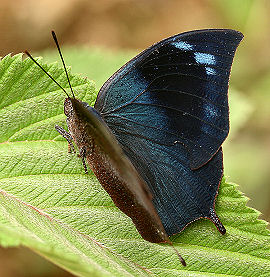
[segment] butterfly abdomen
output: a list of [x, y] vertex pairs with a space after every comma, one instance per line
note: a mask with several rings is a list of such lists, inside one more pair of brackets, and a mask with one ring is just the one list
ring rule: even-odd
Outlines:
[[143, 206], [139, 204], [133, 194], [129, 191], [125, 189], [126, 187], [125, 181], [121, 178], [116, 170], [112, 167], [108, 157], [101, 151], [97, 145], [96, 145], [91, 155], [86, 158], [89, 165], [103, 187], [110, 196], [117, 207], [123, 212], [131, 218], [134, 224], [141, 235], [145, 240], [152, 242], [165, 242], [164, 237], [160, 236], [158, 232], [157, 223], [151, 218], [149, 213], [145, 210]]

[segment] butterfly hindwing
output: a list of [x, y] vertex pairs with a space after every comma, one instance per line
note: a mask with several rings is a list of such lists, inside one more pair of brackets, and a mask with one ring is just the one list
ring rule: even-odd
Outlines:
[[228, 90], [228, 83], [231, 66], [235, 51], [243, 35], [233, 30], [203, 30], [184, 33], [164, 40], [150, 47], [137, 56], [120, 69], [104, 84], [99, 93], [95, 106], [118, 140], [124, 151], [148, 185], [153, 195], [153, 201], [168, 235], [179, 232], [188, 223], [200, 217], [209, 217], [210, 210], [213, 209], [215, 197], [223, 172], [222, 152], [221, 145], [229, 133]]
[[219, 183], [222, 177], [223, 170], [222, 155], [222, 150], [220, 149], [210, 162], [198, 169], [194, 171], [190, 169], [187, 155], [183, 145], [176, 145], [172, 147], [163, 146], [148, 140], [143, 139], [140, 137], [135, 137], [119, 129], [116, 130], [122, 135], [118, 136], [119, 142], [140, 174], [151, 189], [153, 196], [153, 203], [162, 221], [164, 228], [169, 236], [179, 232], [189, 223], [201, 217], [210, 217], [210, 210], [213, 206]]

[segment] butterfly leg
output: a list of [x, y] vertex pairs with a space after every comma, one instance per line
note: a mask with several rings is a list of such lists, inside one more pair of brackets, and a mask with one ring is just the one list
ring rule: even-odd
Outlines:
[[55, 128], [60, 135], [61, 135], [67, 140], [68, 144], [68, 151], [69, 153], [73, 152], [74, 153], [76, 152], [74, 146], [72, 142], [73, 139], [70, 133], [68, 132], [63, 128], [58, 125], [55, 125]]
[[80, 148], [79, 152], [78, 157], [81, 157], [83, 165], [85, 172], [85, 174], [88, 174], [88, 171], [87, 166], [85, 161], [86, 157], [86, 147], [81, 147], [83, 148]]

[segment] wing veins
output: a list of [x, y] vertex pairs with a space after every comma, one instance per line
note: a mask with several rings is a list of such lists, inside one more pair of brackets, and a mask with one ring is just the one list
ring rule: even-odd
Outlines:
[[[186, 76], [201, 80], [202, 81], [212, 83], [218, 85], [224, 86], [225, 85], [220, 82], [217, 82], [209, 79], [200, 77], [195, 75], [182, 73], [171, 73], [167, 74], [161, 75], [157, 77], [153, 80], [152, 80], [148, 86], [148, 87], [155, 81], [160, 78], [162, 78], [170, 76]], [[222, 95], [228, 95], [226, 94], [228, 93], [224, 94]], [[226, 83], [227, 85], [227, 82]]]
[[[153, 106], [163, 108], [170, 110], [172, 110], [180, 113], [184, 113], [189, 115], [193, 118], [206, 124], [213, 127], [214, 128], [223, 132], [227, 133], [227, 130], [220, 128], [211, 123], [201, 119], [200, 118], [189, 113], [185, 111], [178, 109], [161, 105], [152, 103], [144, 103], [134, 102], [130, 102], [115, 109], [110, 112], [104, 114], [103, 113], [104, 117], [113, 116], [111, 113], [121, 110], [121, 109], [133, 104], [138, 105]], [[115, 116], [117, 115], [113, 115]], [[146, 127], [148, 127], [147, 125]]]
[[[128, 118], [122, 116], [110, 114], [106, 116], [111, 117], [113, 117], [120, 118], [129, 122], [131, 122], [140, 126], [161, 131], [169, 135], [176, 136], [177, 138], [178, 134], [175, 134], [164, 130], [157, 127], [147, 125], [140, 123], [137, 122]], [[119, 126], [124, 126], [124, 125], [120, 123], [116, 125], [118, 125]], [[183, 137], [179, 135], [179, 138], [183, 138]], [[115, 121], [114, 124], [115, 126], [116, 124], [116, 123]], [[166, 144], [162, 144], [160, 145], [164, 145]]]
[[217, 126], [207, 121], [203, 120], [200, 118], [191, 114], [191, 113], [178, 109], [162, 105], [158, 104], [150, 103], [146, 103], [134, 102], [130, 105], [134, 104], [137, 105], [147, 105], [154, 106], [162, 108], [176, 111], [182, 113], [184, 113], [191, 116], [193, 118], [205, 123], [206, 124], [215, 128], [216, 129], [217, 129], [223, 132], [227, 132], [227, 130], [225, 129], [220, 128]]
[[[155, 81], [159, 78], [166, 76], [176, 75], [174, 74], [166, 74], [161, 76], [160, 76], [151, 81], [149, 85], [148, 85], [146, 89], [145, 89], [139, 93], [132, 99], [128, 102], [110, 111], [108, 111], [104, 113], [102, 112], [103, 110], [103, 108], [100, 112], [102, 115], [109, 114], [122, 108], [125, 107], [133, 102], [139, 97], [143, 94], [148, 91], [148, 89], [154, 81]], [[194, 76], [186, 74], [176, 74], [179, 75], [194, 77]], [[200, 79], [207, 82], [210, 82], [210, 80], [206, 79]], [[227, 92], [226, 94], [220, 93], [220, 95], [222, 95], [227, 96]], [[104, 108], [105, 106], [105, 105], [103, 106]], [[108, 96], [107, 99], [109, 98]], [[105, 103], [106, 104], [106, 100]]]
[[[162, 77], [169, 76], [177, 75], [182, 76], [187, 76], [202, 80], [203, 81], [212, 83], [222, 85], [224, 84], [217, 82], [205, 78], [201, 78], [197, 76], [189, 74], [179, 73], [173, 73], [171, 74], [167, 74], [159, 76], [153, 80], [152, 80], [148, 86], [152, 83], [157, 79]], [[119, 82], [119, 80], [120, 80], [126, 76], [132, 70], [134, 70], [134, 68], [139, 68], [143, 66], [139, 65], [132, 65], [125, 73], [120, 76], [119, 77], [118, 79], [113, 82], [111, 80], [111, 83], [106, 88], [107, 92], [109, 90], [109, 86], [110, 88], [115, 82]], [[149, 53], [148, 57], [150, 55]]]
[[[226, 55], [215, 53], [211, 53], [204, 51], [197, 51], [187, 50], [183, 50], [182, 53], [184, 52], [186, 53], [190, 52], [189, 53], [199, 52], [197, 53], [208, 54], [222, 57], [231, 58], [232, 58], [232, 55]], [[175, 56], [171, 54], [173, 53], [166, 53], [162, 55], [158, 55], [157, 57], [152, 57], [154, 58], [149, 59], [143, 63], [138, 66], [143, 67], [145, 67], [143, 66], [150, 62], [156, 60], [158, 60], [160, 58], [173, 56]], [[147, 56], [149, 57], [151, 53]], [[181, 53], [180, 51], [179, 54]]]
[[[118, 129], [118, 132], [129, 135], [147, 140], [159, 145], [164, 146], [168, 146], [168, 147], [176, 145], [174, 143], [168, 144], [164, 144], [150, 138], [142, 135], [140, 134], [134, 134], [134, 133], [123, 130]], [[113, 124], [115, 125], [122, 126], [122, 124]], [[147, 126], [143, 125], [146, 127], [150, 128], [150, 126]], [[180, 143], [184, 145], [184, 143], [180, 142]]]
[[[155, 177], [158, 176], [163, 175], [161, 171], [160, 172], [159, 167], [157, 167], [154, 169], [156, 173], [155, 175], [154, 173], [155, 179], [158, 179], [162, 184], [163, 185], [161, 190], [156, 187], [158, 190], [159, 191], [155, 190], [159, 196], [160, 195], [164, 195], [164, 192], [169, 196], [167, 192], [166, 185], [162, 180], [163, 179]], [[187, 191], [181, 186], [180, 187], [181, 191], [185, 194], [197, 209], [203, 216], [204, 212], [203, 211], [196, 201], [194, 201]], [[182, 221], [186, 222], [186, 220], [181, 214], [173, 203], [170, 203], [171, 206], [177, 213], [182, 219], [185, 219]], [[167, 214], [174, 223], [175, 227], [179, 230], [180, 230], [179, 226], [178, 226], [173, 218], [172, 218], [170, 213], [167, 213]], [[194, 187], [193, 186], [187, 178], [183, 175], [183, 177], [189, 185], [190, 187]], [[161, 164], [159, 163], [166, 165], [166, 164], [162, 162], [156, 163], [153, 159], [149, 159], [156, 164]], [[161, 200], [163, 202], [163, 207], [167, 207], [164, 204], [165, 203], [162, 197], [158, 199]], [[183, 163], [177, 159], [180, 165], [181, 164], [182, 166]], [[189, 213], [190, 217], [193, 217], [191, 213], [187, 211]], [[177, 195], [177, 193], [174, 189], [174, 194]], [[173, 180], [170, 180], [170, 182], [173, 182]], [[207, 190], [206, 192], [208, 194], [209, 194]], [[132, 150], [129, 148], [128, 146], [129, 150]], [[130, 151], [133, 152], [134, 154], [134, 151]], [[185, 168], [184, 171], [186, 172]], [[184, 168], [183, 165], [182, 168]]]
[[[158, 130], [181, 139], [188, 140], [178, 134], [174, 134], [170, 132], [164, 130], [153, 126], [149, 126], [144, 124], [139, 123], [128, 118], [116, 115], [108, 115], [111, 117], [117, 117], [132, 123], [152, 129]], [[211, 157], [207, 162], [216, 154], [219, 149], [218, 147], [217, 151], [214, 154], [210, 153], [206, 150], [204, 148], [200, 148], [201, 150], [202, 151], [206, 153]], [[114, 126], [119, 125], [117, 126], [123, 127], [123, 124], [114, 122]], [[185, 143], [180, 141], [180, 143], [184, 145], [186, 148], [189, 153], [189, 149], [185, 144]], [[207, 135], [212, 138], [217, 140], [219, 143], [219, 141], [217, 138], [213, 137], [208, 134], [204, 132]], [[191, 142], [195, 145], [197, 144], [193, 141], [194, 140], [189, 139], [187, 139]], [[144, 137], [146, 140], [152, 141], [154, 140]], [[124, 131], [118, 129], [118, 131], [123, 133]], [[142, 137], [144, 136], [141, 136], [137, 134], [137, 137]], [[156, 143], [160, 145], [166, 145], [164, 144]], [[172, 143], [172, 147], [173, 146], [176, 144]], [[129, 133], [132, 135], [133, 135], [133, 133]]]
[[[195, 207], [197, 207], [197, 210], [200, 211], [201, 215], [205, 214], [204, 213], [203, 211], [196, 201], [193, 200], [193, 199], [185, 189], [181, 186], [180, 187], [182, 192], [184, 192], [187, 197], [188, 195], [188, 197]], [[169, 155], [177, 161], [181, 165], [186, 164], [181, 160], [180, 160], [178, 156], [171, 155], [171, 154], [172, 153], [168, 152]], [[160, 194], [164, 195], [164, 190], [167, 194], [166, 186], [162, 179], [158, 178], [163, 185], [163, 187], [162, 191], [159, 190]], [[184, 178], [189, 187], [193, 187], [193, 184], [187, 179], [185, 175], [182, 175], [182, 178]], [[151, 159], [150, 159], [152, 163], [159, 165], [160, 164], [167, 165], [167, 164], [161, 161], [156, 162], [155, 160]], [[202, 186], [203, 190], [207, 195], [211, 195], [207, 189], [207, 187]], [[158, 173], [160, 174], [155, 176], [163, 175], [159, 169], [159, 167], [158, 167], [154, 170], [160, 172]], [[209, 183], [211, 184], [209, 180], [204, 179], [206, 178], [201, 178], [206, 182], [204, 183]], [[185, 167], [183, 166], [181, 166], [183, 171], [184, 170], [187, 174], [187, 171]], [[178, 208], [177, 210], [174, 205], [172, 205], [173, 209], [177, 212], [178, 212]], [[214, 168], [215, 166], [218, 170], [218, 167], [214, 165]], [[177, 194], [175, 190], [174, 189], [174, 193]], [[207, 204], [205, 200], [204, 199], [204, 203]], [[175, 226], [178, 228], [178, 227], [176, 224]], [[179, 215], [183, 218], [181, 215], [181, 214]], [[131, 150], [129, 147], [128, 148]]]
[[227, 108], [227, 106], [219, 104], [216, 103], [206, 98], [190, 93], [185, 91], [173, 89], [154, 89], [150, 91], [153, 92], [157, 92], [164, 91], [173, 92], [177, 92], [181, 94], [193, 96], [193, 97], [198, 98], [205, 101], [210, 103], [216, 106], [217, 107]]
[[[185, 62], [183, 63], [173, 63], [163, 64], [147, 65], [143, 67], [146, 68], [150, 68], [161, 67], [172, 66], [185, 65], [190, 66], [201, 67], [205, 69], [207, 67], [212, 67], [210, 68], [221, 70], [221, 71], [229, 73], [231, 71], [219, 66], [203, 64]], [[218, 74], [215, 74], [215, 76], [221, 76], [223, 75]]]
[[[122, 130], [117, 129], [119, 130], [118, 131], [126, 134], [131, 136], [135, 136], [134, 135], [133, 133]], [[141, 135], [137, 134], [136, 137], [143, 138], [149, 141], [155, 142], [155, 141]], [[181, 163], [183, 163], [183, 161], [179, 159], [178, 155], [173, 157]], [[157, 144], [163, 146], [167, 146], [164, 144], [157, 143]], [[202, 149], [203, 150], [204, 150], [205, 153], [209, 154], [211, 154], [206, 151], [206, 150]], [[214, 167], [218, 169], [219, 168], [215, 165], [213, 165]], [[186, 147], [184, 143], [181, 142], [182, 145]], [[217, 153], [219, 149], [218, 149], [216, 153], [215, 152], [213, 156]], [[123, 126], [120, 124], [118, 124], [118, 126]], [[194, 142], [191, 140], [190, 140], [190, 141]], [[169, 144], [168, 146], [170, 146]]]

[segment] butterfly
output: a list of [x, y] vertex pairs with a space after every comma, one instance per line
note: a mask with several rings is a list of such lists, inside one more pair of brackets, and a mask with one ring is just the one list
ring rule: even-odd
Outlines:
[[[223, 174], [223, 160], [222, 145], [229, 132], [228, 85], [231, 67], [236, 49], [243, 37], [240, 32], [227, 29], [207, 29], [182, 33], [163, 40], [145, 50], [128, 62], [109, 78], [100, 90], [93, 108], [75, 97], [71, 86], [72, 98], [67, 94], [64, 105], [64, 112], [67, 117], [68, 131], [56, 125], [56, 130], [66, 139], [73, 150], [72, 140], [77, 145], [86, 173], [87, 171], [85, 159], [104, 188], [109, 194], [118, 208], [129, 216], [144, 239], [151, 242], [170, 242], [169, 236], [180, 232], [190, 223], [200, 218], [209, 218], [223, 235], [227, 231], [216, 214], [214, 207], [218, 190]], [[64, 62], [54, 31], [53, 35], [65, 68]], [[35, 61], [30, 54], [25, 52]]]

